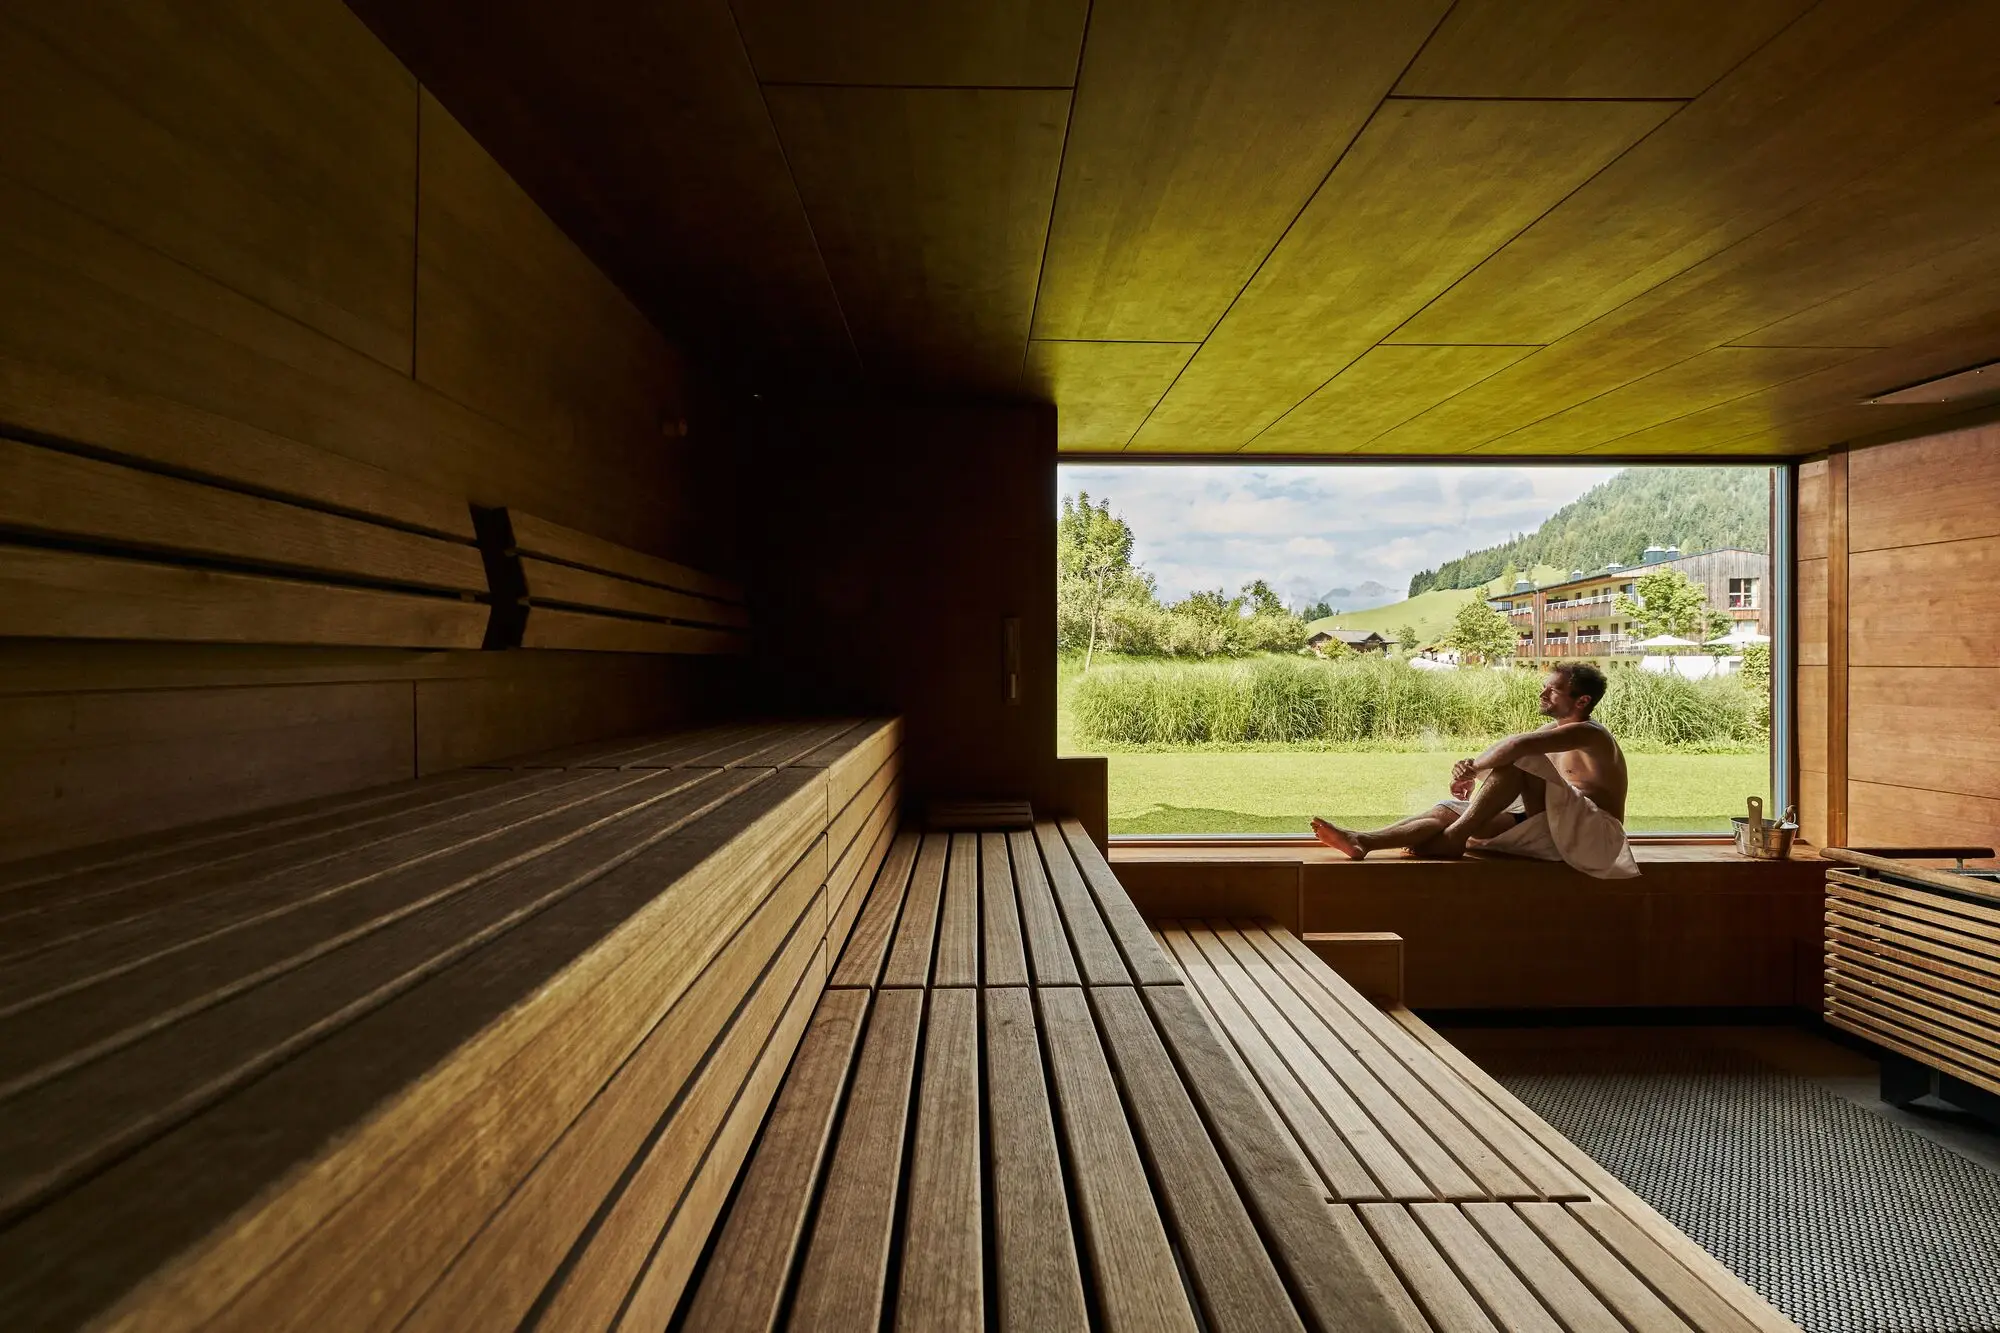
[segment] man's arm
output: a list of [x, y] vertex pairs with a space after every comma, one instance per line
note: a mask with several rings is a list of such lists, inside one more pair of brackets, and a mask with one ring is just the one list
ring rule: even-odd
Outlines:
[[1605, 733], [1589, 722], [1571, 722], [1505, 738], [1475, 758], [1462, 761], [1454, 771], [1454, 779], [1477, 772], [1507, 767], [1526, 755], [1555, 753], [1593, 747]]

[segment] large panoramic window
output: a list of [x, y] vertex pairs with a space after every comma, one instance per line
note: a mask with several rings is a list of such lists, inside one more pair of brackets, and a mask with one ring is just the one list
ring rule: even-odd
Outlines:
[[1551, 666], [1590, 662], [1609, 683], [1598, 717], [1627, 751], [1631, 780], [1626, 823], [1634, 833], [1726, 833], [1749, 796], [1771, 800], [1770, 469], [1756, 467], [1132, 466], [1064, 465], [1059, 518], [1060, 751], [1108, 756], [1111, 833], [1118, 835], [1306, 834], [1313, 815], [1368, 828], [1426, 809], [1447, 793], [1451, 765], [1503, 736], [1542, 725], [1539, 692]]

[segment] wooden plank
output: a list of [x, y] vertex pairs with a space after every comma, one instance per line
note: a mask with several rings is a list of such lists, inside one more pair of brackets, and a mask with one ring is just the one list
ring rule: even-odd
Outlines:
[[802, 1328], [858, 1328], [880, 1323], [891, 1274], [887, 1270], [900, 1190], [905, 1136], [925, 995], [917, 990], [883, 990], [877, 993], [792, 1306], [791, 1323]]
[[1181, 979], [1096, 845], [1078, 820], [1066, 819], [1059, 823], [1065, 840], [1107, 926], [1135, 980], [1141, 985], [1176, 984]]
[[1021, 988], [989, 988], [982, 993], [987, 1075], [985, 1083], [992, 1166], [995, 1306], [998, 1327], [1009, 1333], [1038, 1333], [1042, 1330], [1083, 1330], [1089, 1325], [1059, 1150], [1057, 1145], [1031, 993]]
[[1800, 562], [1828, 559], [1827, 522], [1829, 459], [1820, 459], [1799, 465], [1796, 503], [1798, 555]]
[[[1121, 1046], [1110, 1015], [1121, 1011], [1120, 1028], [1148, 1057], [1161, 1047], [1149, 1028], [1140, 1028], [1141, 996], [1185, 1081], [1185, 1089], [1214, 1133], [1214, 1141], [1307, 1322], [1319, 1329], [1421, 1327], [1399, 1319], [1400, 1303], [1389, 1300], [1349, 1237], [1337, 1228], [1315, 1179], [1215, 1032], [1207, 1026], [1185, 986], [1092, 992], [1122, 1073], [1130, 1047]], [[1182, 1103], [1169, 1096], [1165, 1099], [1177, 1109]]]
[[894, 789], [885, 799], [883, 815], [878, 825], [873, 825], [851, 846], [848, 854], [832, 873], [829, 882], [829, 895], [839, 890], [843, 895], [838, 906], [830, 910], [827, 938], [829, 957], [835, 960], [840, 956], [860, 914], [870, 885], [888, 857], [895, 835], [895, 793]]
[[1899, 845], [1914, 837], [1941, 844], [2000, 846], [2000, 800], [1851, 780], [1848, 785], [1850, 808], [1849, 842], [1864, 845]]
[[311, 575], [332, 574], [455, 592], [485, 593], [486, 581], [480, 554], [470, 545], [63, 451], [0, 438], [0, 527], [121, 546], [134, 550], [243, 561]]
[[930, 984], [933, 952], [937, 934], [949, 846], [949, 835], [929, 834], [922, 838], [895, 937], [879, 984], [886, 987], [921, 987]]
[[835, 811], [844, 808], [880, 769], [894, 762], [899, 766], [903, 730], [900, 718], [862, 720], [851, 730], [793, 762], [800, 766], [825, 768], [828, 772], [830, 804]]
[[1831, 1001], [1911, 1027], [1952, 1048], [1960, 1061], [1984, 1070], [1989, 1078], [2000, 1078], [2000, 1027], [1993, 1026], [1994, 1012], [1984, 1007], [1962, 1003], [1933, 990], [1858, 969], [1828, 969], [1828, 992]]
[[571, 611], [548, 607], [531, 607], [521, 643], [523, 648], [616, 652], [714, 654], [738, 654], [748, 652], [748, 639], [738, 632]]
[[[742, 886], [776, 882], [818, 835], [823, 792], [782, 774], [751, 781], [726, 800], [727, 779], [714, 779], [692, 802], [647, 812], [648, 826], [602, 847], [586, 839], [493, 882], [523, 899], [496, 929], [468, 940], [449, 918], [435, 923], [451, 950], [446, 965], [298, 1053], [266, 1066], [261, 1077], [177, 1128], [157, 1120], [160, 1136], [30, 1215], [10, 1235], [36, 1288], [9, 1287], [5, 1298], [60, 1310], [115, 1297], [147, 1274], [156, 1275], [123, 1298], [111, 1326], [162, 1327], [162, 1311], [176, 1311], [175, 1327], [210, 1319], [227, 1304], [275, 1327], [333, 1316], [344, 1299], [364, 1300], [435, 1266], [485, 1219], [681, 994], [761, 897]], [[107, 1236], [102, 1208], [144, 1223]], [[264, 1303], [306, 1289], [325, 1295], [277, 1310]], [[100, 1277], [79, 1291], [69, 1278], [80, 1262]], [[269, 1182], [310, 1163], [289, 1189], [268, 1191]], [[243, 1227], [215, 1228], [256, 1199]], [[161, 1269], [166, 1254], [185, 1250], [178, 1264]]]
[[1005, 834], [1009, 853], [1035, 985], [1078, 985], [1081, 980], [1063, 923], [1050, 889], [1035, 835], [1024, 830]]
[[[1215, 1328], [1271, 1329], [1303, 1327], [1296, 1310], [1232, 1179], [1145, 1009], [1132, 988], [1093, 989], [1089, 996], [1135, 1127], [1208, 1325]], [[1282, 1163], [1302, 1178], [1294, 1160]]]
[[[1672, 107], [1657, 103], [1418, 101], [1389, 101], [1373, 115], [1230, 305], [1221, 320], [1131, 443], [1140, 450], [1237, 449], [1325, 384], [1665, 119]], [[1397, 341], [1526, 343], [1529, 338], [1403, 338]]]
[[1056, 86], [1074, 83], [1088, 6], [1081, 0], [1035, 0], [1028, 4], [950, 14], [904, 0], [878, 0], [857, 4], [838, 20], [816, 5], [795, 0], [754, 0], [737, 10], [744, 41], [761, 81], [942, 86]]
[[1478, 1299], [1466, 1287], [1450, 1264], [1411, 1216], [1404, 1204], [1362, 1204], [1356, 1209], [1400, 1278], [1439, 1333], [1498, 1333]]
[[564, 1271], [547, 1312], [562, 1321], [588, 1314], [605, 1323], [616, 1313], [657, 1239], [660, 1218], [671, 1213], [798, 988], [819, 989], [809, 969], [821, 947], [814, 926], [819, 894], [815, 849], [768, 896], [501, 1206], [407, 1313], [393, 1305], [378, 1305], [379, 1318], [398, 1318], [411, 1330], [519, 1325], [529, 1315], [553, 1272]]
[[1828, 581], [1827, 726], [1827, 807], [1824, 829], [1830, 846], [1848, 843], [1847, 791], [1849, 759], [1849, 668], [1860, 618], [1854, 615], [1849, 513], [1849, 454], [1839, 453], [1828, 459], [1827, 504]]
[[[1431, 1199], [1437, 1194], [1374, 1123], [1257, 986], [1242, 983], [1240, 996], [1188, 929], [1169, 930], [1169, 941], [1188, 972], [1191, 983], [1243, 1054], [1333, 1194], [1338, 1200]], [[1241, 970], [1222, 952], [1220, 967], [1240, 976]]]
[[792, 1059], [814, 1008], [813, 976], [824, 971], [823, 953], [814, 956], [731, 1110], [728, 1119], [710, 1143], [698, 1171], [656, 1247], [651, 1262], [630, 1295], [618, 1327], [634, 1331], [665, 1327], [709, 1240], [715, 1222], [756, 1139], [763, 1115]]
[[990, 986], [1027, 986], [1029, 978], [1006, 835], [989, 831], [979, 835], [980, 881], [983, 946], [983, 984]]
[[738, 583], [582, 533], [516, 510], [508, 512], [517, 551], [525, 554], [721, 601], [741, 603], [745, 593]]
[[843, 734], [854, 725], [849, 720], [838, 720], [829, 722], [774, 723], [748, 737], [681, 761], [677, 766], [692, 768], [789, 767], [792, 760], [815, 748], [827, 739]]
[[1511, 1333], [1562, 1333], [1562, 1329], [1500, 1254], [1496, 1253], [1467, 1220], [1459, 1205], [1431, 1203], [1412, 1205], [1411, 1211], [1419, 1224], [1501, 1326]]
[[[900, 763], [892, 761], [879, 767], [865, 785], [843, 805], [834, 807], [829, 830], [830, 843], [838, 857], [859, 836], [864, 825], [874, 820], [891, 790], [899, 787]], [[832, 774], [829, 770], [828, 779], [831, 786]]]
[[1089, 1257], [1095, 1308], [1105, 1327], [1123, 1333], [1160, 1329], [1196, 1330], [1198, 1324], [1158, 1211], [1086, 998], [1081, 988], [1039, 988], [1035, 994], [1071, 1172], [1070, 1184]]
[[520, 561], [531, 605], [549, 604], [615, 612], [706, 626], [744, 628], [750, 623], [747, 611], [738, 604], [693, 595], [527, 556]]
[[1644, 1333], [1692, 1333], [1691, 1329], [1627, 1263], [1582, 1226], [1563, 1205], [1552, 1203], [1516, 1204], [1514, 1213], [1539, 1235], [1626, 1326]]
[[873, 987], [877, 985], [894, 939], [910, 879], [919, 851], [920, 835], [911, 830], [898, 833], [866, 893], [866, 899], [828, 983], [834, 987]]
[[1982, 426], [1856, 451], [1848, 459], [1850, 491], [1850, 549], [1855, 552], [2000, 536], [2000, 447], [2000, 428]]
[[27, 637], [476, 649], [484, 639], [487, 608], [448, 596], [399, 593], [49, 549], [0, 544], [0, 637]]
[[1093, 986], [1130, 983], [1130, 978], [1115, 943], [1057, 825], [1051, 821], [1038, 821], [1033, 830], [1063, 921], [1067, 927], [1082, 983]]
[[983, 1328], [985, 1311], [981, 1109], [981, 1056], [979, 1036], [979, 998], [976, 989], [940, 989], [930, 993], [925, 1029], [923, 1065], [909, 1164], [905, 1228], [920, 1241], [904, 1248], [896, 1308], [896, 1327], [912, 1331]]
[[1258, 452], [1329, 454], [1364, 451], [1375, 438], [1403, 424], [1435, 404], [1488, 378], [1537, 350], [1534, 346], [1376, 345], [1340, 371], [1256, 438]]
[[[2000, 570], [2000, 538], [1989, 537], [1859, 552], [1846, 564], [1837, 558], [1831, 561], [1834, 616], [1846, 609], [1851, 640], [1851, 662], [1856, 666], [2000, 667], [2000, 613], [1981, 599], [1964, 597], [1963, 590], [1982, 586]], [[1829, 621], [1830, 661], [1840, 649], [1837, 621]], [[1850, 599], [1844, 607], [1841, 600], [1843, 568], [1851, 569]]]
[[1195, 342], [1113, 342], [1036, 339], [1030, 343], [1025, 377], [1026, 389], [1058, 404], [1057, 445], [1064, 451], [1115, 451], [1124, 448], [1200, 344]]
[[1411, 1041], [1377, 1007], [1318, 959], [1304, 942], [1288, 933], [1237, 923], [1245, 928], [1228, 942], [1246, 944], [1273, 961], [1274, 969], [1325, 1018], [1331, 1011], [1312, 1002], [1314, 992], [1332, 1002], [1366, 1036], [1353, 1043], [1358, 1056], [1481, 1182], [1501, 1196], [1516, 1190], [1555, 1199], [1590, 1197], [1575, 1175], [1493, 1109], [1490, 1103]]
[[940, 912], [932, 985], [939, 987], [975, 986], [979, 984], [980, 876], [978, 865], [979, 834], [955, 833], [949, 835], [949, 849], [943, 902]]
[[1824, 558], [1798, 561], [1796, 569], [1797, 646], [1799, 666], [1824, 668], [1827, 660], [1828, 563]]
[[1569, 1333], [1625, 1333], [1626, 1325], [1572, 1272], [1563, 1258], [1547, 1246], [1507, 1204], [1466, 1204], [1461, 1211], [1531, 1287], [1536, 1295]]
[[1753, 1328], [1769, 1333], [1783, 1333], [1796, 1327], [1700, 1247], [1523, 1104], [1407, 1008], [1392, 1010], [1392, 1019], [1584, 1181], [1596, 1201], [1565, 1205], [1631, 1264], [1697, 1328], [1726, 1331]]
[[802, 1247], [807, 1219], [827, 1156], [870, 997], [866, 990], [828, 991], [820, 999], [747, 1168], [735, 1200], [721, 1226], [686, 1319], [685, 1326], [725, 1333], [755, 1333], [775, 1329], [792, 1269]]
[[[619, 754], [616, 767], [674, 768], [690, 765], [708, 756], [757, 738], [767, 738], [775, 732], [775, 723], [755, 723], [715, 726], [689, 731], [677, 732], [651, 744]], [[708, 768], [721, 765], [705, 764]]]
[[1072, 98], [1066, 88], [939, 89], [766, 86], [764, 95], [860, 354], [872, 373], [892, 381], [1018, 392]]
[[49, 1081], [283, 976], [452, 898], [517, 863], [604, 828], [672, 792], [660, 783], [636, 790], [617, 780], [572, 784], [511, 804], [503, 814], [366, 849], [367, 855], [247, 883], [240, 893], [209, 893], [177, 910], [153, 912], [22, 961], [23, 982], [50, 981], [33, 999], [12, 1004], [0, 1019], [6, 1057], [0, 1066], [0, 1098]]
[[1675, 1232], [1680, 1243], [1670, 1248], [1661, 1246], [1653, 1229], [1640, 1227], [1627, 1213], [1605, 1201], [1564, 1204], [1566, 1211], [1639, 1276], [1692, 1327], [1707, 1333], [1739, 1333], [1752, 1328], [1779, 1329], [1790, 1323], [1765, 1306], [1765, 1318], [1752, 1320], [1682, 1263], [1680, 1256], [1692, 1249], [1711, 1264], [1715, 1262]]
[[1827, 1022], [1860, 1036], [1877, 1045], [1905, 1055], [1987, 1091], [2000, 1093], [2000, 1064], [1970, 1056], [1964, 1046], [1925, 1023], [1891, 1007], [1870, 1004], [1845, 991], [1829, 988], [1822, 1007]]

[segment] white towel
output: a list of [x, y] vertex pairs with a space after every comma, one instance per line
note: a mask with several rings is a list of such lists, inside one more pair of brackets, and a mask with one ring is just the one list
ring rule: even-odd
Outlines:
[[1545, 813], [1531, 816], [1492, 839], [1474, 839], [1472, 844], [1487, 850], [1543, 860], [1559, 860], [1588, 875], [1604, 879], [1636, 877], [1640, 874], [1622, 823], [1568, 783], [1545, 754], [1533, 754], [1517, 760], [1515, 766], [1545, 784], [1546, 797]]

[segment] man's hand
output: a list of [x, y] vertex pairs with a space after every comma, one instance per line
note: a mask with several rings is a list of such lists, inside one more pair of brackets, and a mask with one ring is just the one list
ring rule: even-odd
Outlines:
[[1476, 780], [1478, 770], [1475, 761], [1469, 757], [1458, 761], [1454, 764], [1451, 775], [1454, 788], [1462, 784], [1470, 784]]

